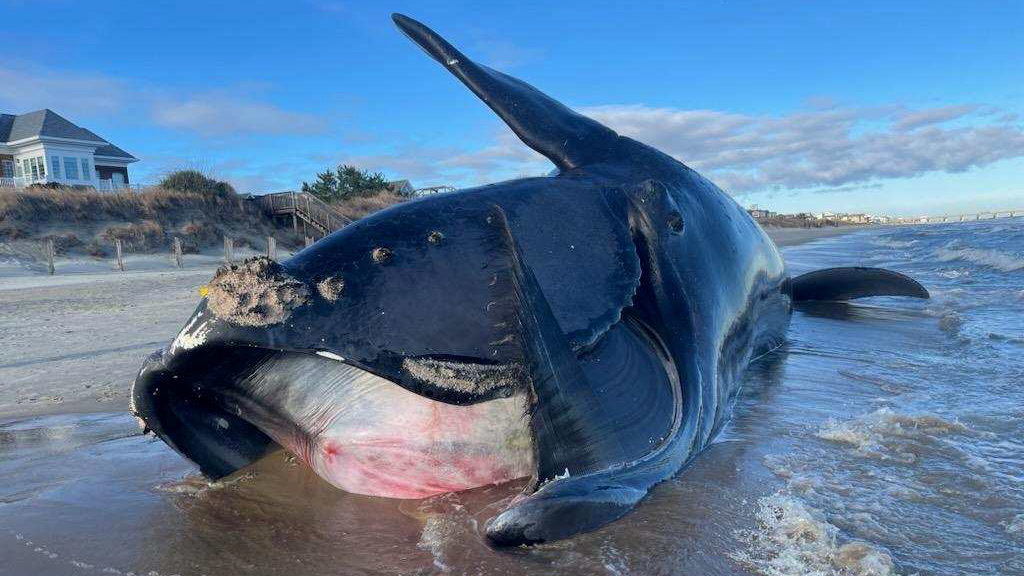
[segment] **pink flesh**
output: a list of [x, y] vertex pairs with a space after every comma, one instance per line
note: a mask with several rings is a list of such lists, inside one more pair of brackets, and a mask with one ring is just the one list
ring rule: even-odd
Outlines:
[[527, 476], [532, 473], [532, 451], [523, 397], [499, 399], [468, 406], [456, 406], [429, 400], [373, 375], [338, 362], [308, 357], [283, 356], [247, 383], [255, 396], [273, 392], [279, 399], [282, 386], [296, 387], [302, 394], [289, 394], [283, 410], [305, 433], [283, 433], [277, 425], [262, 428], [278, 442], [300, 455], [322, 478], [341, 489], [352, 493], [403, 499], [416, 499], [493, 484]]

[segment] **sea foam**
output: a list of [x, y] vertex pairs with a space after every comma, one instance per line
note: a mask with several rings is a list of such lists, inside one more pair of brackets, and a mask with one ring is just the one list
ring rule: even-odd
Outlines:
[[901, 438], [917, 438], [965, 433], [969, 430], [962, 423], [948, 420], [934, 414], [920, 414], [914, 415], [897, 412], [886, 406], [873, 412], [848, 421], [829, 420], [815, 435], [819, 438], [855, 447], [861, 454], [885, 459], [892, 458], [910, 463], [917, 459], [913, 453], [899, 451], [898, 446], [893, 446], [891, 441]]
[[747, 546], [744, 550], [735, 551], [729, 555], [738, 562], [768, 576], [787, 576], [796, 574], [814, 576], [887, 576], [897, 574], [890, 553], [867, 542], [854, 540], [839, 545], [840, 530], [828, 521], [820, 511], [789, 495], [778, 492], [759, 500], [756, 516], [758, 526], [754, 529], [741, 531], [736, 534]]

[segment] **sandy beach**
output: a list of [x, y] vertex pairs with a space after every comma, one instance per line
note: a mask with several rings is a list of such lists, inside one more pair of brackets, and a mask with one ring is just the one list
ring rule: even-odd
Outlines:
[[[187, 255], [184, 269], [176, 269], [167, 255], [142, 255], [126, 258], [126, 272], [117, 271], [110, 260], [57, 261], [57, 275], [45, 275], [38, 267], [28, 268], [12, 263], [0, 265], [0, 418], [63, 412], [109, 412], [127, 409], [129, 388], [144, 358], [173, 338], [199, 302], [198, 289], [208, 281], [221, 263], [219, 255]], [[812, 229], [771, 229], [767, 231], [780, 247], [853, 232], [859, 228], [843, 227]]]

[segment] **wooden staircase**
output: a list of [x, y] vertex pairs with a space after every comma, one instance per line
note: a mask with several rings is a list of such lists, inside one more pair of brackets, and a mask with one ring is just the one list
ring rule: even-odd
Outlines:
[[347, 225], [353, 221], [339, 213], [330, 206], [314, 196], [305, 192], [283, 192], [256, 196], [251, 199], [260, 206], [263, 211], [277, 220], [290, 218], [293, 230], [305, 236], [310, 236], [316, 238], [325, 236]]

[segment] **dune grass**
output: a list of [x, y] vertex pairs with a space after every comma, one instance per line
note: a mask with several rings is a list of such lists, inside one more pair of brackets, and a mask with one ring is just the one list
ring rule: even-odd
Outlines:
[[265, 236], [273, 235], [284, 245], [299, 243], [291, 232], [275, 228], [256, 206], [228, 190], [213, 192], [193, 192], [154, 187], [140, 191], [100, 192], [89, 189], [54, 188], [34, 188], [0, 191], [0, 242], [54, 240], [60, 252], [82, 252], [94, 255], [106, 254], [115, 239], [120, 239], [131, 252], [150, 252], [167, 250], [174, 237], [180, 237], [185, 251], [194, 252], [219, 245], [224, 235], [234, 237], [236, 246], [264, 247]]
[[353, 220], [357, 220], [368, 215], [394, 205], [410, 200], [409, 197], [400, 195], [388, 190], [381, 190], [373, 194], [353, 197], [342, 201], [331, 203], [332, 207], [341, 214]]

